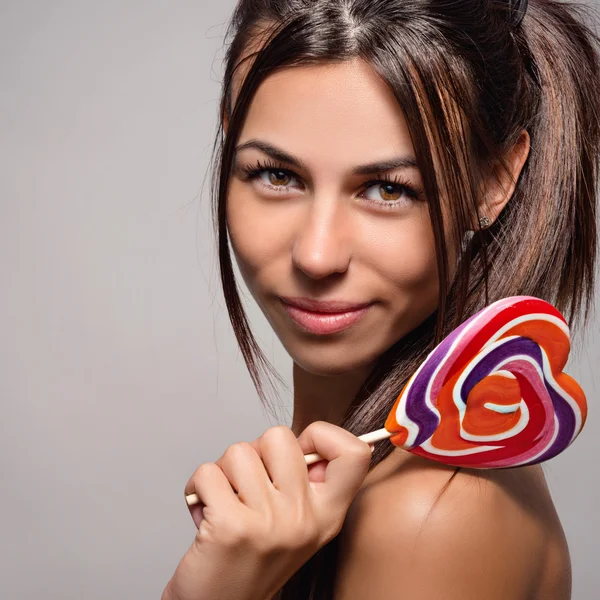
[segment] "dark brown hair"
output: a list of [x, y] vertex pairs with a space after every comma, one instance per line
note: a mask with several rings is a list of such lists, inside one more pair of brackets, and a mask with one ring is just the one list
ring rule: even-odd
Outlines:
[[[220, 109], [221, 124], [227, 120], [227, 136], [220, 126], [215, 142], [216, 159], [213, 165], [213, 216], [217, 230], [220, 273], [228, 313], [249, 372], [263, 404], [268, 404], [260, 373], [281, 379], [259, 347], [249, 327], [236, 285], [228, 241], [226, 201], [235, 147], [252, 99], [261, 82], [277, 70], [303, 65], [360, 58], [368, 62], [392, 90], [406, 116], [423, 182], [435, 237], [439, 280], [439, 305], [434, 313], [383, 353], [339, 425], [358, 435], [381, 427], [398, 393], [429, 352], [461, 322], [491, 302], [513, 295], [532, 295], [553, 303], [565, 316], [572, 330], [588, 321], [593, 303], [597, 242], [597, 177], [600, 134], [600, 102], [599, 39], [584, 21], [592, 22], [590, 6], [548, 0], [530, 0], [522, 23], [505, 0], [239, 0], [226, 33], [228, 44]], [[531, 148], [510, 200], [489, 228], [472, 232], [482, 181], [513, 146], [524, 128], [529, 132]], [[279, 599], [333, 598], [338, 537], [313, 556], [281, 589]], [[446, 230], [461, 252], [455, 277], [450, 282]], [[381, 442], [373, 454], [372, 467], [394, 450], [390, 442]], [[237, 68], [247, 68], [233, 106], [231, 84]], [[450, 224], [442, 220], [442, 198], [451, 199]]]

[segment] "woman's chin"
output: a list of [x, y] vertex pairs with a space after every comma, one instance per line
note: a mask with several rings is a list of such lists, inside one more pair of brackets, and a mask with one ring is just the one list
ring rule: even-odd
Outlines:
[[355, 347], [351, 348], [314, 348], [299, 349], [295, 343], [292, 347], [286, 347], [286, 350], [296, 365], [305, 371], [315, 375], [326, 376], [344, 375], [357, 370], [370, 370], [381, 353], [375, 349], [368, 353]]
[[294, 363], [309, 373], [324, 376], [331, 376], [347, 374], [358, 369], [363, 370], [374, 364], [378, 358], [393, 342], [392, 332], [376, 340], [373, 332], [377, 329], [376, 321], [370, 323], [363, 319], [340, 331], [331, 333], [321, 333], [305, 330], [281, 311], [264, 312], [275, 333]]

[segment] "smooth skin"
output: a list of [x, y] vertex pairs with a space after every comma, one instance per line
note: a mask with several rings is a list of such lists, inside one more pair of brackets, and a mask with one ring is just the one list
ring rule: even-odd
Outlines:
[[[437, 305], [438, 286], [433, 235], [425, 198], [415, 198], [404, 187], [378, 180], [378, 174], [354, 175], [354, 167], [398, 156], [415, 156], [405, 117], [386, 85], [367, 64], [357, 59], [349, 62], [285, 69], [269, 76], [256, 93], [238, 144], [259, 140], [288, 153], [298, 164], [273, 159], [255, 146], [239, 150], [229, 190], [227, 217], [235, 256], [246, 284], [293, 361], [294, 411], [292, 426], [271, 428], [251, 443], [233, 444], [216, 463], [201, 464], [185, 486], [185, 494], [197, 493], [206, 507], [191, 510], [199, 532], [164, 591], [163, 600], [269, 600], [311, 555], [339, 532], [341, 542], [335, 600], [393, 599], [428, 600], [564, 600], [570, 599], [571, 575], [567, 544], [540, 466], [490, 471], [461, 470], [440, 498], [439, 494], [455, 469], [413, 455], [398, 448], [368, 473], [369, 446], [335, 425], [381, 353], [430, 315]], [[278, 296], [295, 296], [375, 303], [361, 321], [341, 333], [319, 337], [299, 329], [284, 310]], [[498, 169], [486, 184], [480, 211], [493, 221], [509, 200], [530, 148], [526, 130], [507, 157], [511, 173]], [[422, 186], [419, 169], [405, 166], [388, 172], [416, 191]], [[307, 469], [301, 454], [317, 451], [328, 459]], [[249, 179], [244, 169], [253, 168], [258, 160], [276, 164]]]

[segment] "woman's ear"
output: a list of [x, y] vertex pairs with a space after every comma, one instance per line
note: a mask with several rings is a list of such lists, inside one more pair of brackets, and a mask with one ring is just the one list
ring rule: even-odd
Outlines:
[[479, 206], [479, 212], [480, 218], [487, 217], [487, 225], [475, 224], [474, 230], [486, 227], [495, 221], [497, 217], [513, 195], [517, 180], [529, 154], [530, 148], [530, 136], [524, 128], [518, 140], [505, 157], [507, 169], [501, 164], [496, 165], [486, 182], [485, 192]]

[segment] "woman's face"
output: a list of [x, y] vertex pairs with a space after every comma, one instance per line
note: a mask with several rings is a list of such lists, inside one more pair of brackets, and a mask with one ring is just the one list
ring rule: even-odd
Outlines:
[[[438, 284], [434, 240], [419, 169], [409, 164], [382, 171], [356, 172], [359, 167], [386, 161], [414, 162], [414, 151], [404, 115], [385, 83], [361, 60], [291, 68], [269, 76], [257, 90], [237, 145], [249, 145], [237, 151], [227, 201], [227, 219], [235, 257], [247, 286], [289, 354], [300, 367], [315, 374], [339, 374], [372, 365], [379, 355], [427, 318], [438, 306]], [[291, 317], [280, 298], [301, 297], [323, 301], [333, 300], [371, 305], [358, 321], [338, 332], [323, 334], [307, 331]], [[298, 164], [276, 158], [248, 143], [264, 143], [296, 159]], [[247, 170], [263, 169], [249, 179]]]

